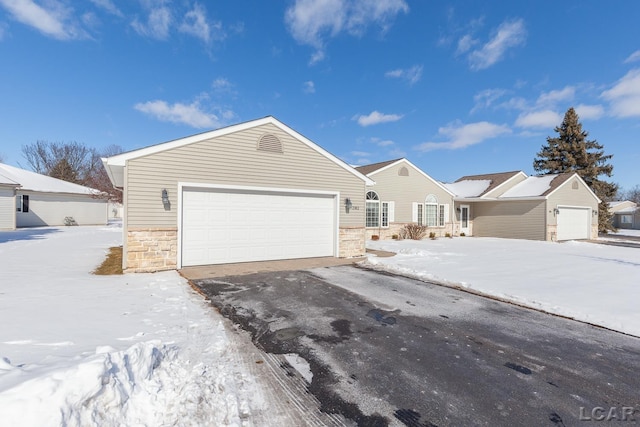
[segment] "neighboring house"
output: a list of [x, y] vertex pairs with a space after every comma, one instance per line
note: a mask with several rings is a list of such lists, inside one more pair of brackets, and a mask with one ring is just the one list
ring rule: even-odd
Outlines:
[[640, 207], [635, 203], [631, 201], [618, 201], [609, 203], [609, 210], [613, 215], [612, 222], [614, 227], [620, 229], [640, 229]]
[[428, 233], [433, 232], [438, 236], [443, 236], [447, 233], [454, 234], [454, 228], [453, 193], [410, 162], [406, 159], [403, 158], [357, 167], [358, 171], [375, 181], [375, 185], [367, 190], [365, 197], [366, 201], [366, 219], [367, 239], [376, 234], [384, 239], [400, 236], [402, 228], [409, 223], [418, 223], [428, 227]]
[[[98, 198], [99, 192], [93, 189], [4, 164], [0, 164], [0, 224], [2, 229], [13, 229], [23, 227], [73, 225], [99, 225], [107, 223], [107, 204], [106, 200]], [[10, 202], [13, 208], [8, 208]]]
[[13, 230], [16, 226], [16, 190], [19, 186], [19, 184], [11, 179], [3, 175], [0, 170], [0, 230]]
[[124, 238], [123, 269], [136, 272], [164, 270], [199, 265], [329, 256], [342, 257], [362, 256], [365, 252], [365, 186], [374, 184], [371, 180], [289, 127], [272, 117], [259, 119], [105, 158], [103, 162], [114, 186], [123, 190], [124, 210], [123, 228]]
[[456, 195], [455, 205], [460, 217], [460, 232], [474, 236], [556, 241], [579, 239], [595, 239], [598, 235], [598, 204], [600, 200], [576, 173], [570, 173], [528, 177], [524, 172], [515, 171], [505, 173], [465, 176], [450, 184], [443, 185]]

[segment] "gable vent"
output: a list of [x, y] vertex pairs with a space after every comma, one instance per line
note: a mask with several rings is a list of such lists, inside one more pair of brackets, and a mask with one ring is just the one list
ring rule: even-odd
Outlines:
[[398, 171], [398, 175], [401, 176], [409, 176], [409, 173], [408, 168], [403, 166]]
[[579, 189], [579, 185], [577, 181], [574, 181], [572, 184], [572, 188], [573, 190], [577, 190]]
[[276, 136], [272, 134], [266, 134], [261, 136], [258, 142], [257, 151], [263, 151], [275, 153], [283, 153], [283, 146], [281, 140]]

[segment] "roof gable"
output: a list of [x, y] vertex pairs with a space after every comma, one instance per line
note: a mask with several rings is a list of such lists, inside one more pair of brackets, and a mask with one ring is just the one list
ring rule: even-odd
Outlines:
[[402, 158], [396, 159], [367, 165], [359, 166], [358, 165], [355, 169], [361, 173], [368, 176], [368, 175], [373, 174], [382, 170], [387, 168], [385, 167], [391, 166], [400, 161], [404, 159]]
[[357, 168], [362, 174], [364, 169], [364, 171], [371, 170], [365, 174], [370, 177], [387, 169], [399, 164], [405, 164], [413, 169], [418, 173], [446, 192], [452, 196], [455, 196], [448, 188], [441, 183], [435, 180], [430, 176], [409, 161], [405, 158], [398, 159], [367, 165], [361, 166]]
[[99, 191], [88, 187], [72, 183], [30, 171], [0, 163], [0, 174], [12, 181], [23, 190], [37, 192], [58, 193], [77, 194], [94, 195], [99, 193]]
[[541, 196], [548, 197], [560, 188], [568, 183], [570, 179], [574, 177], [580, 181], [584, 186], [587, 190], [598, 203], [601, 203], [601, 200], [586, 183], [580, 176], [577, 172], [569, 172], [555, 175], [555, 179], [551, 183], [550, 188]]
[[375, 183], [363, 174], [347, 164], [310, 140], [270, 115], [263, 118], [250, 121], [170, 141], [123, 153], [110, 157], [101, 159], [113, 184], [118, 187], [123, 187], [123, 177], [124, 167], [127, 161], [195, 143], [227, 135], [249, 129], [267, 124], [272, 124], [298, 141], [306, 145], [337, 165], [361, 179], [368, 185], [372, 185]]

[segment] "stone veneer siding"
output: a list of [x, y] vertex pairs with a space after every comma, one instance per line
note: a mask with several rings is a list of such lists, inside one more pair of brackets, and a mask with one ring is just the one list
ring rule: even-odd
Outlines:
[[[177, 269], [177, 227], [168, 228], [130, 229], [127, 233], [127, 267], [125, 272], [152, 272]], [[349, 228], [340, 228], [339, 232], [340, 246], [339, 258], [361, 257], [365, 255], [365, 227], [351, 227]]]
[[344, 258], [359, 257], [364, 256], [366, 252], [365, 241], [365, 227], [341, 227], [339, 230], [339, 257]]
[[168, 227], [166, 228], [132, 229], [127, 230], [127, 267], [125, 272], [150, 272], [177, 269], [177, 227]]

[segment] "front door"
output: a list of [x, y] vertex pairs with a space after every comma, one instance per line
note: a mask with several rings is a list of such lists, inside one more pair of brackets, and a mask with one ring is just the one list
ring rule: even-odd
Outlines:
[[461, 235], [463, 233], [468, 236], [470, 233], [469, 215], [470, 209], [469, 205], [461, 205], [460, 208], [460, 231]]

